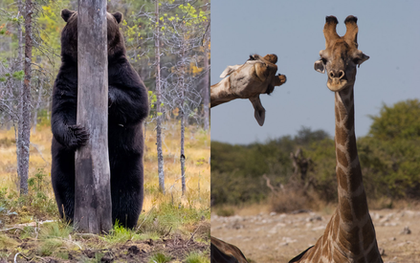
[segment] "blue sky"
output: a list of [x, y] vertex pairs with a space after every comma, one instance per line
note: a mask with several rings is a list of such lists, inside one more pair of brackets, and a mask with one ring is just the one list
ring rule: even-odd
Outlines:
[[420, 1], [334, 1], [320, 0], [316, 1], [242, 0], [213, 0], [211, 4], [212, 40], [211, 67], [211, 85], [220, 81], [219, 76], [226, 66], [244, 63], [250, 54], [259, 54], [276, 53], [279, 59], [277, 63], [279, 72], [287, 76], [287, 83], [277, 88], [270, 96], [262, 94], [261, 101], [266, 110], [265, 126], [260, 127], [255, 120], [253, 107], [248, 100], [237, 100], [214, 107], [211, 111], [211, 135], [213, 140], [238, 144], [246, 144], [257, 141], [261, 142], [287, 135], [294, 135], [303, 125], [314, 130], [321, 129], [327, 131], [330, 135], [334, 136], [334, 94], [326, 88], [327, 75], [316, 72], [313, 68], [313, 64], [319, 57], [318, 52], [325, 48], [325, 40], [322, 32], [326, 15], [335, 15], [338, 19], [337, 33], [342, 36], [345, 32], [344, 20], [350, 14], [358, 17], [359, 32], [358, 37], [359, 49], [371, 58], [358, 69], [355, 86], [356, 136], [366, 136], [372, 122], [368, 115], [377, 115], [383, 103], [390, 105], [403, 100], [420, 98], [420, 86], [418, 81], [420, 74]]

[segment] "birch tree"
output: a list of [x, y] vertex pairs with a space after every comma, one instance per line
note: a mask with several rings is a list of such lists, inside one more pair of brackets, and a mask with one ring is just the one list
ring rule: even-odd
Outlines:
[[210, 52], [209, 48], [210, 44], [210, 21], [207, 22], [207, 27], [206, 32], [204, 36], [203, 47], [204, 45], [204, 77], [202, 90], [203, 96], [203, 105], [204, 113], [203, 111], [204, 119], [204, 130], [209, 130], [210, 126], [210, 112], [209, 108], [210, 102], [210, 71], [209, 58]]
[[162, 126], [161, 128], [162, 122], [162, 110], [161, 103], [162, 105], [161, 92], [161, 84], [160, 79], [161, 81], [160, 56], [160, 42], [159, 9], [159, 1], [155, 0], [155, 35], [154, 33], [155, 41], [155, 47], [156, 81], [156, 109], [157, 113], [156, 122], [157, 146], [158, 164], [159, 188], [162, 193], [165, 193], [164, 174], [164, 162], [162, 150]]
[[18, 166], [18, 172], [20, 179], [20, 194], [26, 195], [28, 192], [28, 182], [29, 160], [30, 131], [31, 129], [31, 81], [32, 73], [31, 75], [32, 52], [32, 23], [33, 5], [31, 0], [26, 0], [25, 5], [25, 46], [24, 75], [25, 75], [21, 93], [21, 99], [19, 123], [19, 134], [18, 138], [19, 143], [18, 148], [19, 157]]
[[202, 49], [202, 41], [205, 35], [205, 25], [207, 21], [207, 13], [201, 9], [207, 5], [201, 6], [192, 6], [189, 2], [196, 3], [192, 1], [184, 1], [187, 3], [181, 4], [175, 2], [174, 6], [178, 9], [178, 13], [174, 16], [161, 16], [160, 19], [164, 21], [165, 35], [162, 39], [169, 53], [175, 56], [175, 63], [171, 68], [171, 74], [169, 74], [167, 79], [168, 83], [165, 93], [167, 104], [179, 110], [179, 116], [181, 133], [180, 138], [180, 155], [182, 191], [182, 195], [186, 193], [185, 164], [186, 157], [185, 152], [185, 132], [186, 120], [191, 116], [198, 115], [197, 112], [203, 102], [201, 94], [203, 90], [196, 87], [203, 76], [202, 71], [198, 66], [200, 58], [204, 57]]

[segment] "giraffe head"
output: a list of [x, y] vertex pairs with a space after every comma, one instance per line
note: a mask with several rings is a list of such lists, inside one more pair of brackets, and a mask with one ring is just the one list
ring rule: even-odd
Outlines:
[[351, 15], [345, 19], [345, 23], [347, 30], [344, 36], [341, 37], [337, 34], [336, 29], [338, 22], [337, 18], [333, 16], [327, 16], [323, 32], [326, 40], [326, 49], [320, 51], [320, 55], [321, 59], [315, 62], [314, 66], [315, 70], [321, 73], [327, 72], [328, 77], [327, 86], [330, 90], [336, 92], [350, 86], [354, 85], [356, 74], [356, 66], [360, 66], [365, 61], [370, 58], [358, 49], [357, 36], [358, 31], [357, 18]]
[[238, 98], [249, 99], [254, 108], [254, 116], [260, 126], [263, 126], [265, 118], [265, 110], [261, 103], [260, 96], [262, 94], [271, 94], [276, 86], [280, 86], [286, 82], [286, 76], [281, 74], [276, 74], [278, 68], [276, 64], [279, 58], [274, 54], [268, 54], [263, 57], [257, 54], [248, 56], [250, 57], [244, 64], [240, 65], [228, 66], [219, 77], [224, 78], [229, 75], [229, 78], [216, 84], [211, 86], [211, 103], [212, 107], [232, 100]]

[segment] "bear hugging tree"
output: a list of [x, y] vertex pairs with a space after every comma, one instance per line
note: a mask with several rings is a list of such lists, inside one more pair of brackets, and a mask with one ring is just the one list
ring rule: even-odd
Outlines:
[[[113, 14], [107, 13], [108, 75], [108, 135], [109, 159], [111, 178], [112, 218], [113, 224], [117, 221], [126, 227], [131, 228], [135, 227], [142, 208], [143, 198], [143, 146], [144, 142], [142, 126], [144, 120], [148, 114], [148, 105], [147, 92], [143, 82], [127, 60], [124, 40], [119, 28], [122, 17], [121, 13], [117, 12]], [[75, 191], [75, 151], [86, 143], [89, 137], [89, 132], [83, 127], [76, 124], [78, 83], [77, 44], [77, 12], [64, 9], [60, 14], [67, 23], [61, 34], [61, 55], [62, 63], [54, 85], [53, 92], [52, 117], [51, 124], [53, 136], [52, 143], [52, 183], [60, 215], [69, 221], [73, 221], [74, 215]]]

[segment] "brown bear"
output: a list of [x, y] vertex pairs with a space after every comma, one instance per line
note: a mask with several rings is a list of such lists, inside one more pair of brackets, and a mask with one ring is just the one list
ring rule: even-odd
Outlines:
[[[111, 178], [112, 216], [113, 223], [117, 221], [124, 226], [131, 228], [135, 227], [142, 208], [143, 198], [143, 147], [144, 141], [142, 129], [143, 121], [148, 115], [148, 101], [146, 88], [139, 76], [132, 67], [126, 57], [126, 51], [123, 37], [119, 29], [119, 24], [122, 20], [122, 14], [117, 12], [113, 14], [107, 13], [108, 69], [108, 100], [109, 104], [108, 121], [108, 136], [109, 158]], [[76, 124], [77, 104], [77, 80], [78, 73], [77, 66], [77, 12], [64, 9], [61, 13], [62, 18], [67, 22], [61, 34], [61, 57], [62, 63], [53, 88], [51, 125], [53, 134], [52, 145], [52, 183], [60, 215], [71, 222], [74, 216], [75, 178], [75, 150], [86, 143], [89, 137], [88, 131], [83, 127]]]

